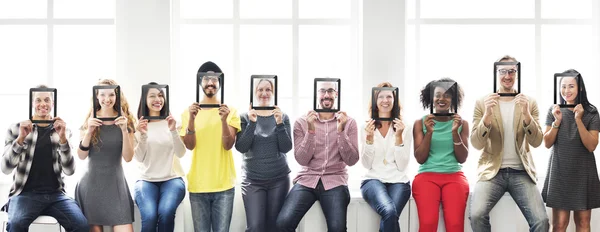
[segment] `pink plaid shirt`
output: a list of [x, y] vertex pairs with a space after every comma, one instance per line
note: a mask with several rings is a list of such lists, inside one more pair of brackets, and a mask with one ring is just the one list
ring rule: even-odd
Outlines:
[[348, 117], [344, 130], [341, 132], [337, 132], [337, 117], [325, 121], [318, 118], [315, 122], [315, 133], [309, 133], [306, 117], [302, 117], [295, 122], [294, 129], [294, 154], [297, 161], [302, 167], [294, 181], [294, 182], [309, 188], [315, 189], [320, 179], [322, 181], [324, 189], [328, 190], [343, 185], [347, 185], [348, 176], [346, 166], [351, 166], [357, 163], [359, 159], [357, 127], [356, 122], [352, 118]]

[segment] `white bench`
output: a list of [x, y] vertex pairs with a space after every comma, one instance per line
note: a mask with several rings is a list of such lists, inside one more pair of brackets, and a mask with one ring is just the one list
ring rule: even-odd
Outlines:
[[[62, 228], [56, 219], [50, 216], [39, 216], [39, 217], [35, 219], [31, 225], [34, 226], [40, 225], [51, 226], [57, 227], [58, 231], [61, 232]], [[8, 213], [4, 212], [0, 212], [0, 219], [2, 222], [3, 227], [2, 232], [7, 231], [8, 217]], [[43, 231], [48, 231], [46, 230], [45, 230]]]

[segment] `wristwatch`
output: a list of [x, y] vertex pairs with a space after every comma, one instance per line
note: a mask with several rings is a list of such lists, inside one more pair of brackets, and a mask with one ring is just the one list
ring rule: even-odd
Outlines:
[[558, 129], [559, 127], [560, 126], [556, 126], [554, 122], [552, 122], [552, 128], [554, 128]]
[[191, 134], [195, 134], [195, 130], [193, 131], [192, 131], [187, 128], [186, 129], [186, 134], [191, 135]]

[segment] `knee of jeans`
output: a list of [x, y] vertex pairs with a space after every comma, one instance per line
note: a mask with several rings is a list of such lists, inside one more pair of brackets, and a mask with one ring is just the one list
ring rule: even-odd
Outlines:
[[489, 212], [486, 212], [486, 209], [482, 207], [473, 207], [470, 212], [469, 215], [469, 219], [472, 221], [478, 221], [487, 220], [489, 216]]
[[157, 212], [148, 211], [144, 211], [140, 210], [140, 215], [143, 222], [156, 221], [157, 221], [158, 217], [158, 216]]
[[276, 220], [275, 227], [277, 228], [277, 232], [278, 231], [282, 230], [288, 227], [289, 221], [284, 218], [279, 216]]
[[541, 215], [540, 216], [534, 223], [534, 227], [540, 228], [539, 227], [545, 228], [549, 228], [549, 219], [547, 215], [545, 214]]
[[174, 219], [176, 215], [175, 211], [174, 211], [168, 210], [170, 211], [159, 211], [157, 217], [157, 218], [159, 221], [172, 220]]
[[13, 219], [14, 220], [10, 220], [7, 222], [7, 226], [6, 231], [27, 231], [32, 222], [33, 221], [27, 221], [23, 220]]
[[392, 204], [386, 204], [382, 206], [379, 213], [382, 218], [382, 219], [386, 220], [390, 218], [395, 217], [397, 218], [399, 214], [398, 213], [396, 207]]
[[86, 232], [90, 231], [90, 227], [87, 221], [87, 219], [83, 218], [83, 220], [78, 220], [74, 223], [72, 231], [82, 232]]
[[6, 226], [11, 228], [10, 232], [11, 231], [18, 231], [27, 230], [32, 223], [36, 218], [37, 216], [31, 217], [33, 216], [17, 213], [16, 213], [12, 215], [9, 215], [9, 219]]

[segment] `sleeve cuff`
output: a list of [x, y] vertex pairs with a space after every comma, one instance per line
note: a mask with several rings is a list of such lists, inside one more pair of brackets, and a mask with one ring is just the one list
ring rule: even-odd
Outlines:
[[63, 152], [70, 150], [70, 147], [68, 139], [67, 142], [63, 144], [60, 144], [59, 142], [59, 147], [60, 151], [64, 151]]
[[523, 127], [523, 128], [525, 132], [526, 135], [531, 135], [532, 133], [531, 129], [530, 129], [532, 124], [534, 123], [533, 120], [528, 124], [530, 125], [524, 126]]
[[485, 136], [489, 135], [492, 125], [491, 123], [489, 126], [485, 126], [485, 125], [482, 120], [480, 123], [482, 125], [479, 127], [484, 129], [480, 132], [479, 131], [479, 135], [481, 135], [481, 137], [487, 137]]
[[285, 124], [283, 123], [279, 124], [276, 124], [276, 129], [279, 130], [284, 130], [285, 128]]
[[[141, 142], [145, 143], [147, 141], [148, 135], [146, 134], [140, 134], [139, 139], [139, 141], [137, 142]], [[177, 133], [171, 133], [174, 135]]]
[[26, 144], [22, 145], [19, 145], [16, 139], [15, 141], [14, 139], [13, 144], [13, 151], [16, 153], [21, 153], [25, 147]]
[[406, 145], [405, 143], [405, 145], [401, 147], [402, 146], [394, 146], [394, 150], [395, 152], [399, 152], [407, 148]]
[[[172, 135], [172, 136], [177, 137], [179, 137], [179, 132], [176, 130], [172, 131], [170, 131]], [[146, 138], [144, 139], [147, 139], [147, 135], [145, 135]]]

